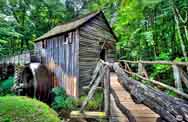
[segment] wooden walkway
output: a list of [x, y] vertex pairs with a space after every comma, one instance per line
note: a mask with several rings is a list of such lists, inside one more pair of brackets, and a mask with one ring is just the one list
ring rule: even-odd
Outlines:
[[[136, 104], [132, 99], [130, 95], [121, 85], [118, 81], [116, 74], [111, 74], [111, 86], [113, 90], [114, 88], [114, 90], [118, 96], [118, 97], [120, 101], [133, 115], [134, 117], [135, 115], [136, 121], [137, 122], [156, 122], [156, 121], [159, 116], [155, 113], [149, 108], [142, 104]], [[126, 118], [121, 115], [123, 115], [118, 109], [117, 111], [117, 107], [113, 107], [112, 110], [112, 115], [115, 116], [120, 116], [115, 118], [117, 118], [119, 122], [128, 122], [127, 118]], [[115, 104], [113, 102], [112, 100], [112, 104]], [[111, 105], [113, 106], [115, 105]]]

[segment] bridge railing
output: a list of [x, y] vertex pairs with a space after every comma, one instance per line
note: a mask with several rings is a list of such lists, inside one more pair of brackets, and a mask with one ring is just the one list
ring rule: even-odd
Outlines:
[[27, 64], [31, 62], [32, 61], [32, 57], [40, 57], [42, 52], [40, 51], [42, 50], [38, 50], [34, 49], [36, 50], [29, 50], [18, 53], [13, 55], [9, 55], [1, 57], [0, 58], [0, 64]]
[[[185, 84], [185, 87], [188, 88], [188, 62], [165, 61], [134, 61], [124, 60], [120, 60], [120, 62], [123, 62], [123, 67], [125, 70], [125, 72], [132, 76], [134, 76], [140, 78], [142, 80], [148, 81], [156, 85], [172, 91], [176, 93], [178, 95], [182, 96], [187, 99], [188, 99], [188, 94], [185, 93], [183, 89], [183, 84]], [[170, 86], [160, 81], [154, 80], [149, 78], [148, 73], [145, 67], [147, 65], [155, 65], [157, 64], [166, 65], [170, 65], [172, 68], [174, 79], [174, 86], [176, 87]], [[131, 67], [130, 69], [130, 64], [137, 64], [138, 68], [137, 72], [136, 73], [132, 71]], [[187, 71], [183, 70], [186, 69]]]
[[0, 64], [8, 64], [12, 63], [13, 64], [18, 64], [16, 63], [23, 64], [31, 62], [30, 61], [30, 52], [23, 52], [22, 54], [11, 56], [7, 56], [0, 59]]

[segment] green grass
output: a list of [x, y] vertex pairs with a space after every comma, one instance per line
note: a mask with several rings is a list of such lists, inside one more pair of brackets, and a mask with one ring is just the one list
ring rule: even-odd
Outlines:
[[59, 120], [57, 113], [54, 110], [50, 109], [47, 105], [39, 101], [27, 97], [9, 96], [3, 96], [5, 97], [0, 97], [0, 122], [60, 122], [60, 118]]

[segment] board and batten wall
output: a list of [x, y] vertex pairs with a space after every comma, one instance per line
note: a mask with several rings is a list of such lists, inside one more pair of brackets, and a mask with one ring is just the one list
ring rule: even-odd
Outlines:
[[81, 88], [86, 85], [88, 85], [91, 80], [91, 78], [93, 71], [96, 66], [98, 59], [99, 61], [101, 51], [103, 47], [105, 50], [105, 60], [111, 62], [115, 61], [114, 60], [115, 52], [115, 40], [113, 35], [111, 34], [110, 29], [106, 23], [104, 18], [102, 14], [100, 14], [92, 19], [88, 22], [81, 26], [79, 30], [80, 43], [79, 54], [79, 64], [80, 70], [79, 87]]
[[48, 39], [40, 41], [36, 43], [36, 50], [41, 49], [42, 51], [42, 63], [46, 65], [54, 74], [52, 81], [52, 82], [56, 84], [53, 86], [60, 86], [64, 87], [68, 95], [73, 96], [78, 96], [78, 91], [79, 69], [78, 59], [79, 51], [79, 34], [77, 29], [70, 32], [65, 33], [61, 35], [55, 36], [57, 37], [52, 37]]

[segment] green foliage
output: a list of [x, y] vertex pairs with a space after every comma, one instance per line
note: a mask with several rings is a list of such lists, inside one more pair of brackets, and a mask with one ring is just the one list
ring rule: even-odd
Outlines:
[[[44, 0], [46, 1], [26, 0], [22, 1], [16, 0], [10, 0], [9, 2], [5, 2], [1, 1], [0, 8], [0, 56], [11, 55], [21, 51], [25, 49], [33, 49], [33, 40], [40, 36], [49, 30], [56, 25], [69, 20], [80, 15], [86, 14], [93, 11], [99, 10], [103, 10], [108, 20], [116, 34], [118, 38], [117, 47], [118, 51], [117, 52], [119, 57], [126, 57], [127, 59], [134, 60], [140, 59], [147, 60], [155, 60], [162, 53], [169, 53], [168, 57], [164, 60], [174, 60], [177, 56], [181, 58], [182, 54], [179, 38], [176, 30], [172, 8], [171, 0], [95, 0], [91, 1], [85, 0]], [[188, 9], [188, 2], [185, 0], [180, 0], [182, 1], [175, 0], [174, 3], [176, 7], [180, 10], [180, 14], [184, 17], [185, 13]], [[187, 50], [188, 40], [184, 37], [186, 36], [184, 32], [182, 32], [183, 37], [184, 36], [183, 40]]]
[[[9, 0], [8, 2], [6, 1], [0, 1], [0, 57], [17, 54], [17, 53], [21, 53], [24, 50], [28, 50], [33, 49], [33, 42], [36, 38], [40, 36], [58, 24], [68, 21], [73, 18], [77, 16], [81, 6], [82, 6], [83, 1], [79, 2], [79, 0], [75, 0], [73, 1], [74, 5], [70, 1], [72, 0], [44, 0], [40, 1], [34, 0]], [[75, 6], [70, 6], [73, 5]]]
[[60, 122], [59, 118], [57, 117], [57, 113], [51, 109], [45, 104], [41, 102], [34, 99], [29, 98], [25, 97], [10, 96], [6, 96], [4, 97], [0, 97], [0, 121], [3, 122], [40, 122]]
[[[103, 93], [101, 91], [97, 91], [92, 99], [89, 101], [87, 107], [86, 105], [86, 110], [98, 110], [102, 107], [103, 101]], [[78, 107], [82, 105], [83, 101], [88, 97], [86, 96], [81, 96], [80, 98], [75, 101], [76, 106], [78, 106]]]
[[172, 96], [176, 97], [178, 95], [174, 92], [169, 90], [167, 90], [164, 92], [170, 96]]
[[5, 89], [10, 89], [13, 85], [14, 81], [14, 77], [10, 76], [7, 80], [1, 81], [0, 82], [0, 88]]
[[2, 81], [0, 81], [0, 96], [10, 95], [14, 95], [15, 94], [11, 91], [11, 87], [13, 86], [14, 81], [14, 77], [10, 77], [6, 80]]
[[55, 96], [54, 99], [54, 100], [52, 104], [52, 108], [56, 109], [54, 110], [59, 110], [63, 109], [66, 110], [70, 110], [74, 108], [75, 107], [74, 103], [74, 99], [71, 97], [67, 96], [65, 90], [61, 87], [55, 87], [57, 88], [53, 88], [52, 92], [53, 92]]

